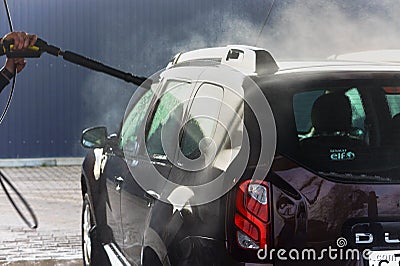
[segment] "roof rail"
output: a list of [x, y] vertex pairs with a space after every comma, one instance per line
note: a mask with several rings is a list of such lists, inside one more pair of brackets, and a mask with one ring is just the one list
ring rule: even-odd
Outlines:
[[329, 56], [327, 59], [330, 60], [351, 61], [366, 62], [370, 62], [393, 63], [400, 63], [400, 50], [398, 49], [387, 49], [385, 50], [372, 50], [364, 51], [349, 53], [334, 55]]
[[178, 54], [171, 60], [167, 66], [167, 69], [185, 62], [211, 60], [220, 62], [222, 64], [230, 66], [242, 72], [247, 75], [268, 74], [272, 74], [278, 71], [279, 67], [271, 54], [264, 49], [250, 46], [240, 45], [229, 45], [225, 47], [220, 47], [200, 49]]

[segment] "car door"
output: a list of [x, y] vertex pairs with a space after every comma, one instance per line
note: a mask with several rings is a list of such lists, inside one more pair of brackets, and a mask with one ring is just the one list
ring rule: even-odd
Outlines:
[[[168, 236], [164, 241], [168, 248], [174, 248], [172, 244], [176, 241], [182, 228], [187, 224], [185, 228], [185, 234], [198, 235], [206, 237], [215, 237], [217, 233], [220, 214], [221, 210], [219, 204], [214, 201], [212, 204], [205, 204], [197, 205], [204, 197], [202, 187], [209, 186], [208, 192], [210, 192], [210, 183], [221, 175], [222, 171], [218, 168], [218, 164], [216, 160], [221, 149], [221, 143], [224, 141], [222, 132], [226, 133], [219, 117], [224, 96], [224, 88], [218, 85], [207, 82], [199, 84], [195, 91], [194, 98], [190, 105], [182, 131], [180, 142], [180, 151], [176, 156], [176, 167], [172, 167], [168, 180], [177, 185], [172, 191], [165, 191], [169, 193], [168, 199], [173, 208], [173, 217], [182, 217], [182, 219], [172, 218], [169, 226], [165, 227], [165, 232], [161, 235]], [[218, 184], [211, 184], [213, 189], [217, 189]]]
[[134, 154], [137, 146], [137, 136], [136, 132], [145, 116], [146, 112], [154, 94], [152, 90], [147, 90], [140, 87], [130, 102], [134, 105], [126, 114], [123, 125], [118, 136], [113, 136], [109, 142], [109, 146], [105, 148], [105, 152], [102, 159], [103, 176], [106, 180], [107, 196], [107, 216], [108, 224], [112, 229], [115, 242], [121, 250], [125, 245], [124, 236], [124, 229], [122, 224], [123, 216], [127, 214], [124, 206], [121, 202], [124, 189], [133, 190], [138, 195], [143, 196], [139, 186], [132, 186], [131, 181], [133, 179], [126, 161], [125, 155], [129, 155]]
[[[147, 123], [143, 123], [141, 129], [146, 129], [147, 133], [143, 134], [145, 130], [139, 130], [128, 136], [134, 136], [134, 147], [135, 151], [131, 152], [128, 164], [131, 171], [132, 177], [124, 180], [121, 203], [122, 213], [122, 225], [124, 232], [124, 251], [128, 258], [135, 263], [140, 263], [139, 258], [140, 258], [143, 236], [146, 227], [148, 215], [153, 202], [157, 199], [164, 184], [161, 179], [146, 186], [147, 182], [152, 180], [152, 174], [160, 175], [164, 177], [167, 177], [171, 168], [171, 162], [167, 154], [174, 154], [175, 144], [178, 141], [179, 129], [187, 108], [188, 100], [190, 99], [192, 86], [190, 82], [179, 80], [165, 80], [163, 88], [163, 93], [155, 103], [149, 108], [140, 108], [147, 111]], [[123, 129], [127, 127], [124, 124]]]
[[121, 225], [120, 206], [120, 196], [121, 182], [124, 170], [123, 169], [123, 165], [119, 157], [115, 153], [112, 147], [105, 147], [104, 153], [102, 156], [100, 164], [101, 164], [100, 168], [102, 172], [100, 177], [105, 179], [106, 189], [106, 210], [107, 222], [108, 226], [112, 229], [114, 241], [118, 246], [122, 246], [123, 242], [123, 234]]
[[[144, 199], [145, 192], [135, 180], [131, 173], [130, 168], [135, 161], [138, 150], [138, 143], [140, 128], [145, 118], [151, 104], [157, 84], [155, 84], [151, 90], [140, 88], [136, 92], [130, 103], [124, 119], [114, 151], [116, 155], [113, 159], [113, 164], [117, 166], [119, 175], [117, 176], [114, 175], [115, 189], [119, 195], [120, 203], [119, 210], [119, 226], [123, 240], [119, 244], [125, 256], [136, 265], [140, 258], [140, 254], [131, 250], [140, 250], [142, 235], [140, 234], [146, 218], [147, 207], [147, 203]], [[130, 252], [134, 255], [129, 256]]]

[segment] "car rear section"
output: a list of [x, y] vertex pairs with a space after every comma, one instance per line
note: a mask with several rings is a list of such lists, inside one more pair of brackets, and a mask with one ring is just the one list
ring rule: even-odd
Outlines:
[[277, 125], [278, 143], [277, 152], [272, 167], [263, 182], [249, 181], [250, 172], [228, 196], [227, 221], [227, 247], [232, 257], [244, 263], [270, 263], [276, 265], [318, 265], [323, 262], [329, 265], [398, 265], [400, 258], [400, 155], [399, 148], [400, 84], [397, 71], [384, 69], [367, 70], [363, 65], [358, 72], [356, 66], [341, 68], [319, 68], [312, 71], [290, 71], [259, 81], [272, 107]]

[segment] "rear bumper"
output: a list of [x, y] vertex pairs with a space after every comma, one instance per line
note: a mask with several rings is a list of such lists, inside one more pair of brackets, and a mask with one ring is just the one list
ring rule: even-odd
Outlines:
[[290, 260], [278, 260], [273, 263], [261, 263], [245, 262], [251, 260], [251, 258], [242, 257], [238, 258], [233, 258], [227, 250], [227, 246], [225, 241], [223, 241], [211, 238], [198, 236], [189, 236], [180, 241], [170, 253], [173, 257], [171, 263], [172, 265], [176, 264], [183, 265], [219, 265], [242, 266], [286, 266], [291, 265], [296, 266], [300, 265], [315, 266], [323, 265], [323, 264], [332, 266], [365, 265], [362, 261], [346, 261], [344, 260], [340, 261], [324, 260], [308, 261], [300, 260], [296, 261]]

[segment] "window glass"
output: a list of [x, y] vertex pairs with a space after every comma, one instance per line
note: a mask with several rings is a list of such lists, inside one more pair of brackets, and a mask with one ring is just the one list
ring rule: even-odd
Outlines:
[[295, 116], [296, 121], [300, 121], [298, 129], [299, 143], [301, 152], [300, 157], [301, 161], [311, 164], [313, 168], [319, 168], [324, 171], [350, 171], [360, 166], [359, 161], [365, 152], [363, 149], [369, 144], [365, 139], [365, 131], [364, 127], [365, 115], [364, 107], [359, 92], [357, 88], [344, 89], [336, 88], [334, 89], [325, 89], [301, 92], [294, 96]]
[[400, 87], [385, 87], [383, 88], [386, 94], [386, 98], [391, 114], [392, 117], [400, 113]]
[[313, 102], [326, 91], [322, 90], [317, 90], [315, 91], [310, 91], [299, 93], [294, 95], [293, 105], [295, 116], [297, 131], [300, 133], [306, 133], [310, 131], [312, 127], [311, 121], [310, 116], [311, 118], [311, 113]]
[[[400, 161], [396, 158], [400, 158], [400, 119], [383, 119], [400, 113], [400, 87], [387, 87], [372, 85], [365, 85], [354, 86], [355, 82], [349, 86], [317, 88], [295, 92], [293, 96], [293, 108], [297, 131], [298, 140], [292, 154], [294, 159], [320, 174], [332, 179], [359, 182], [382, 182], [386, 183], [399, 182]], [[387, 98], [373, 97], [381, 93], [382, 88], [385, 92]], [[387, 101], [389, 108], [385, 107]]]
[[[311, 117], [312, 110], [314, 102], [321, 96], [325, 94], [329, 93], [329, 90], [317, 90], [302, 92], [294, 95], [293, 100], [293, 106], [295, 117], [296, 125], [298, 133], [300, 139], [305, 137], [309, 137], [313, 132], [314, 129], [312, 124]], [[365, 113], [362, 101], [359, 93], [357, 88], [352, 88], [348, 90], [344, 94], [350, 102], [351, 108], [351, 119], [352, 131], [351, 133], [356, 135], [363, 134], [364, 130]], [[331, 112], [335, 112], [334, 107]], [[337, 108], [341, 108], [338, 105]], [[329, 120], [329, 117], [325, 118]]]
[[361, 98], [359, 93], [357, 89], [353, 88], [349, 90], [344, 94], [349, 98], [351, 104], [352, 110], [352, 126], [355, 128], [364, 130], [365, 124], [364, 125], [365, 117], [365, 113]]
[[187, 122], [184, 127], [184, 130], [182, 138], [181, 147], [182, 152], [187, 158], [194, 159], [198, 158], [201, 155], [199, 147], [200, 141], [205, 138], [213, 138], [218, 122], [218, 118], [223, 97], [223, 89], [218, 86], [206, 83], [201, 85], [196, 94], [190, 110]]
[[144, 118], [153, 97], [153, 90], [148, 90], [138, 101], [126, 117], [126, 118], [122, 127], [120, 137], [120, 148], [125, 150], [125, 152], [132, 151], [136, 149], [139, 131], [138, 130]]
[[400, 94], [396, 95], [386, 95], [387, 99], [390, 109], [392, 117], [400, 113]]
[[[165, 93], [161, 97], [159, 101], [148, 131], [146, 144], [149, 155], [157, 154], [158, 155], [166, 155], [164, 149], [165, 145], [172, 145], [179, 140], [179, 130], [188, 103], [192, 92], [192, 85], [189, 83], [177, 81], [169, 81], [166, 85]], [[166, 141], [162, 144], [162, 130], [167, 134], [163, 138]]]

